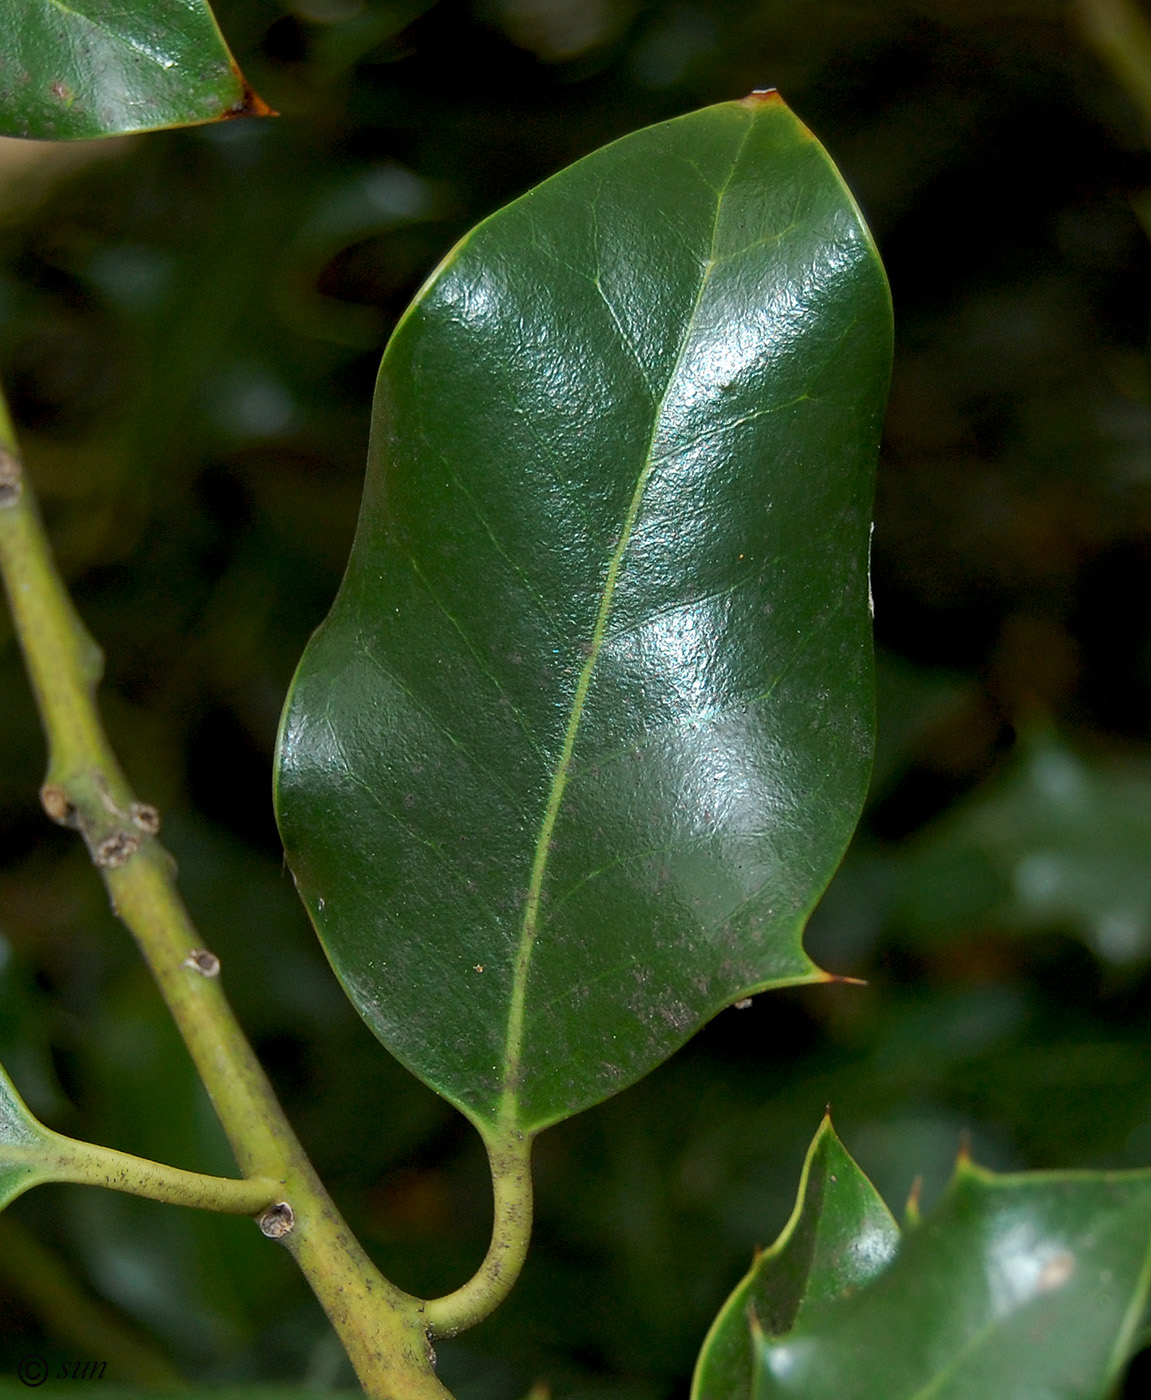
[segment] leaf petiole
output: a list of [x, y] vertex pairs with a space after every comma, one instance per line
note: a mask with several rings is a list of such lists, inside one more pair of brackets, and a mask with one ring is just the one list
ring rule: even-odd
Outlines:
[[226, 1213], [257, 1216], [282, 1194], [283, 1183], [261, 1176], [243, 1179], [223, 1178], [179, 1169], [98, 1145], [71, 1139], [43, 1127], [41, 1144], [3, 1147], [4, 1162], [33, 1168], [36, 1183], [57, 1182], [100, 1186], [161, 1202]]
[[483, 1130], [491, 1168], [494, 1203], [492, 1238], [484, 1260], [472, 1279], [452, 1293], [426, 1302], [423, 1315], [430, 1335], [439, 1338], [451, 1337], [483, 1320], [502, 1302], [515, 1284], [524, 1263], [531, 1235], [533, 1204], [530, 1156], [533, 1136], [511, 1129], [499, 1132]]

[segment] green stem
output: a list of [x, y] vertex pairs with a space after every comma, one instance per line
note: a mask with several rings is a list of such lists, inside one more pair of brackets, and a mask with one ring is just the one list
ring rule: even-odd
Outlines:
[[494, 1203], [492, 1237], [485, 1259], [472, 1279], [455, 1292], [425, 1303], [425, 1318], [430, 1335], [447, 1338], [485, 1319], [510, 1292], [523, 1266], [531, 1235], [533, 1205], [530, 1157], [532, 1137], [510, 1129], [499, 1136], [484, 1134], [492, 1173]]
[[[221, 989], [218, 960], [204, 949], [175, 887], [173, 861], [155, 838], [160, 819], [154, 808], [136, 801], [103, 733], [94, 694], [101, 674], [101, 654], [79, 620], [55, 567], [22, 465], [6, 406], [0, 397], [0, 568], [49, 746], [48, 774], [40, 796], [51, 818], [80, 831], [107, 886], [115, 910], [132, 933], [174, 1017], [245, 1176], [281, 1181], [286, 1208], [263, 1229], [281, 1239], [297, 1260], [338, 1333], [367, 1394], [384, 1400], [443, 1400], [446, 1395], [432, 1368], [420, 1302], [400, 1291], [379, 1273], [340, 1217], [290, 1127]], [[267, 976], [274, 982], [277, 970], [272, 959]]]

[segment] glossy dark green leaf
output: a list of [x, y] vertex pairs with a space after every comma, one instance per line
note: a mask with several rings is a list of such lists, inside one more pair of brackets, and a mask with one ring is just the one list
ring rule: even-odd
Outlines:
[[269, 109], [251, 90], [234, 62], [206, 0], [70, 0], [8, 0], [0, 33], [0, 132], [6, 135], [47, 139], [78, 139], [211, 122], [235, 117], [267, 114]]
[[905, 1230], [893, 1261], [860, 1290], [800, 1312], [794, 1325], [776, 1336], [749, 1318], [755, 1351], [754, 1400], [1082, 1400], [1101, 1400], [1127, 1360], [1146, 1306], [1151, 1272], [1151, 1173], [1038, 1173], [996, 1177], [962, 1160], [943, 1199], [930, 1218]]
[[24, 1104], [4, 1070], [0, 1066], [0, 1210], [32, 1186], [48, 1178], [48, 1173], [36, 1164], [34, 1153], [44, 1145], [43, 1129]]
[[719, 1314], [700, 1352], [693, 1383], [691, 1400], [750, 1400], [755, 1362], [750, 1317], [754, 1315], [758, 1329], [768, 1336], [784, 1335], [800, 1322], [811, 1323], [821, 1310], [865, 1285], [890, 1262], [898, 1245], [899, 1230], [881, 1198], [842, 1145], [826, 1118], [807, 1154], [794, 1213], [776, 1243], [758, 1256]]
[[858, 211], [826, 153], [774, 94], [721, 105], [636, 133], [575, 164], [479, 226], [449, 255], [400, 323], [381, 364], [366, 492], [352, 558], [336, 605], [304, 655], [281, 725], [277, 803], [288, 858], [326, 949], [352, 1000], [386, 1046], [480, 1124], [530, 1133], [610, 1094], [649, 1071], [722, 1007], [751, 991], [823, 977], [802, 950], [801, 929], [852, 833], [866, 787], [873, 736], [867, 559], [873, 467], [887, 384], [891, 329], [887, 283]]

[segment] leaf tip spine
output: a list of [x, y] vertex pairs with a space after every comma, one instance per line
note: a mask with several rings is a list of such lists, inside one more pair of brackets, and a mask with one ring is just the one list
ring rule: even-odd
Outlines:
[[763, 107], [776, 104], [783, 104], [782, 97], [776, 88], [772, 87], [753, 89], [747, 96], [740, 100], [740, 104], [754, 110]]
[[956, 1176], [966, 1174], [977, 1173], [979, 1169], [972, 1158], [970, 1135], [968, 1130], [964, 1129], [961, 1134], [956, 1156], [955, 1169]]
[[217, 120], [224, 121], [250, 117], [278, 117], [280, 113], [263, 100], [256, 92], [233, 60], [231, 64], [233, 75], [240, 88], [240, 97], [219, 114]]

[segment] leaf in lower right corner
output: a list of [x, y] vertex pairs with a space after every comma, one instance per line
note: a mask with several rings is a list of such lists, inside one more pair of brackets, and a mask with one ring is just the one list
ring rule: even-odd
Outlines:
[[878, 1193], [844, 1148], [827, 1117], [822, 1124], [807, 1154], [794, 1213], [776, 1243], [758, 1256], [717, 1317], [701, 1351], [692, 1385], [692, 1400], [747, 1400], [751, 1393], [755, 1363], [754, 1344], [749, 1319], [755, 1317], [755, 1330], [769, 1335], [783, 1334], [868, 1282], [891, 1260], [898, 1246], [899, 1229]]
[[205, 123], [271, 112], [245, 81], [229, 51], [206, 0], [129, 0], [113, 6], [97, 0], [73, 0], [66, 6], [51, 0], [9, 0], [0, 30], [0, 134], [41, 139], [81, 139]]
[[1102, 1400], [1126, 1362], [1147, 1301], [1151, 1234], [1151, 1173], [1041, 1173], [997, 1176], [962, 1163], [942, 1203], [930, 1218], [904, 1234], [896, 1259], [862, 1290], [810, 1316], [782, 1335], [757, 1335], [753, 1400], [910, 1400], [919, 1396], [950, 1400]]

